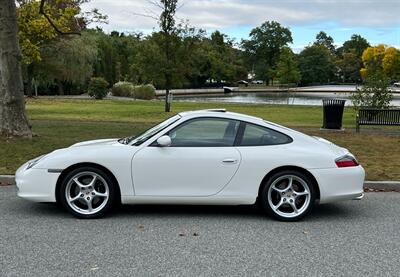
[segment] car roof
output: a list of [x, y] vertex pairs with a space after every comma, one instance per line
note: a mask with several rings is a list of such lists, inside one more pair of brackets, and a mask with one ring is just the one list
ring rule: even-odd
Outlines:
[[239, 113], [226, 111], [226, 109], [206, 109], [204, 110], [185, 111], [178, 114], [182, 117], [208, 117], [206, 116], [215, 117], [229, 118], [234, 119], [247, 121], [251, 122], [264, 123], [266, 122], [261, 118], [253, 116], [243, 114]]

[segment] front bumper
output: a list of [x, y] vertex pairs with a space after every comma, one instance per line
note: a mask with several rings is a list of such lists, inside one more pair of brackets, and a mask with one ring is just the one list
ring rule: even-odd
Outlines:
[[55, 192], [56, 186], [57, 181], [60, 173], [49, 173], [47, 169], [39, 169], [31, 168], [26, 171], [27, 164], [23, 164], [17, 171], [15, 176], [15, 180], [18, 191], [18, 196], [35, 202], [56, 202]]
[[365, 172], [362, 166], [357, 166], [355, 167], [338, 168], [324, 169], [315, 169], [310, 171], [316, 179], [319, 185], [320, 193], [320, 203], [327, 203], [344, 200], [361, 199], [363, 196], [363, 189], [365, 174]]

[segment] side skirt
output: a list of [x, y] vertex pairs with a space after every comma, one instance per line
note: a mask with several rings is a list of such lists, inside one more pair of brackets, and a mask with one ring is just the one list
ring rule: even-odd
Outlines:
[[167, 204], [180, 205], [178, 204], [187, 205], [250, 205], [255, 203], [256, 198], [247, 196], [248, 197], [238, 196], [224, 196], [196, 197], [174, 197], [166, 196], [162, 197], [144, 196], [122, 196], [121, 199], [122, 204]]

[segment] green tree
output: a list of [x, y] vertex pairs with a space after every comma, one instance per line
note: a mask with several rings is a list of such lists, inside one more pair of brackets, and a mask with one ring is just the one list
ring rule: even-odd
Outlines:
[[[136, 56], [132, 65], [132, 69], [137, 75], [138, 83], [149, 83], [153, 84], [159, 88], [165, 88], [169, 87], [169, 91], [173, 87], [179, 87], [182, 83], [183, 75], [179, 74], [181, 66], [182, 66], [177, 59], [181, 50], [181, 40], [176, 34], [169, 38], [170, 48], [175, 50], [171, 54], [167, 55], [175, 57], [168, 61], [167, 56], [165, 52], [163, 46], [165, 39], [164, 35], [160, 32], [154, 32], [145, 39], [141, 44], [139, 50], [139, 55]], [[166, 110], [170, 109], [169, 103], [166, 103]], [[166, 83], [168, 78], [168, 84]]]
[[320, 31], [316, 36], [316, 41], [313, 43], [316, 45], [321, 45], [325, 46], [333, 55], [335, 52], [335, 50], [334, 41], [332, 37], [327, 35], [324, 31]]
[[299, 55], [299, 66], [302, 78], [301, 81], [302, 84], [323, 83], [328, 83], [332, 78], [335, 71], [335, 66], [333, 62], [331, 53], [325, 46], [321, 45], [312, 45], [305, 48]]
[[161, 40], [159, 40], [159, 45], [163, 52], [165, 57], [164, 62], [161, 66], [164, 74], [165, 80], [166, 95], [165, 100], [165, 112], [170, 112], [170, 105], [169, 96], [173, 78], [175, 70], [174, 71], [174, 66], [176, 62], [176, 58], [174, 50], [174, 47], [177, 41], [175, 15], [177, 7], [178, 0], [160, 0], [159, 7], [160, 5], [162, 10], [159, 19], [159, 25], [161, 32]]
[[338, 48], [336, 52], [337, 52], [336, 64], [339, 69], [339, 73], [341, 81], [346, 82], [357, 82], [357, 83], [361, 81], [361, 76], [360, 71], [363, 65], [362, 60], [362, 55], [365, 49], [370, 46], [367, 40], [359, 35], [353, 34], [350, 39], [344, 42], [343, 46]]
[[355, 49], [351, 49], [346, 52], [344, 52], [337, 58], [336, 63], [336, 64], [339, 69], [339, 74], [342, 82], [360, 82], [361, 78], [360, 74], [360, 70], [362, 67], [362, 62], [360, 58], [361, 57], [358, 57]]
[[254, 70], [257, 78], [267, 81], [273, 79], [276, 65], [278, 58], [283, 47], [293, 42], [291, 33], [289, 29], [280, 25], [278, 22], [272, 21], [268, 21], [250, 31], [250, 40], [243, 40], [242, 44], [248, 64], [252, 67], [249, 69]]
[[90, 33], [96, 37], [98, 52], [98, 57], [94, 67], [94, 74], [97, 76], [103, 76], [111, 85], [121, 80], [130, 81], [136, 83], [140, 81], [137, 62], [139, 58], [139, 52], [143, 52], [147, 49], [141, 49], [142, 40], [141, 35], [135, 33], [127, 35], [113, 31], [111, 34], [106, 34], [100, 30], [90, 30]]
[[94, 36], [84, 31], [81, 36], [76, 36], [55, 40], [53, 43], [42, 46], [41, 52], [42, 54], [42, 61], [37, 65], [35, 75], [36, 79], [46, 84], [51, 84], [56, 83], [59, 90], [59, 94], [64, 94], [64, 85], [67, 83], [71, 83], [77, 85], [84, 85], [93, 74], [94, 63], [96, 62], [97, 52], [96, 40]]
[[[223, 34], [218, 31], [216, 31], [211, 34], [211, 38], [209, 41], [211, 47], [210, 48], [209, 52], [211, 67], [211, 78], [219, 82], [223, 80], [227, 82], [232, 82], [240, 78], [243, 78], [243, 72], [246, 71], [238, 50], [234, 48], [233, 40], [229, 39], [227, 35]], [[203, 42], [207, 44], [207, 41]]]
[[351, 51], [355, 51], [355, 53], [361, 60], [361, 57], [363, 53], [366, 48], [370, 47], [370, 45], [366, 39], [361, 36], [357, 34], [353, 34], [350, 39], [346, 41], [342, 44], [344, 45], [337, 50], [340, 52], [347, 53]]
[[181, 74], [186, 77], [185, 78], [183, 86], [194, 87], [198, 87], [204, 85], [207, 80], [211, 78], [212, 64], [211, 53], [213, 50], [205, 35], [205, 31], [201, 29], [196, 29], [185, 24], [185, 25], [181, 30], [180, 35], [182, 42], [179, 55], [178, 53]]
[[277, 66], [277, 70], [276, 74], [278, 79], [281, 84], [288, 84], [293, 83], [297, 84], [300, 81], [301, 77], [296, 58], [290, 48], [286, 47], [282, 49]]

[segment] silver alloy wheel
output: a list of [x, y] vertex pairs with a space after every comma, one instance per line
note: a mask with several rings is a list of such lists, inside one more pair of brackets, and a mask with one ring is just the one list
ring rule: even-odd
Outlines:
[[71, 178], [68, 182], [65, 191], [65, 198], [68, 205], [75, 211], [81, 214], [88, 215], [94, 214], [102, 210], [107, 203], [109, 198], [109, 186], [103, 177], [94, 172], [86, 171], [78, 173]]
[[310, 189], [306, 181], [299, 177], [295, 175], [283, 175], [276, 179], [271, 185], [268, 190], [268, 203], [273, 211], [277, 214], [283, 217], [287, 218], [291, 218], [296, 217], [300, 215], [306, 211], [310, 204], [311, 194]]

